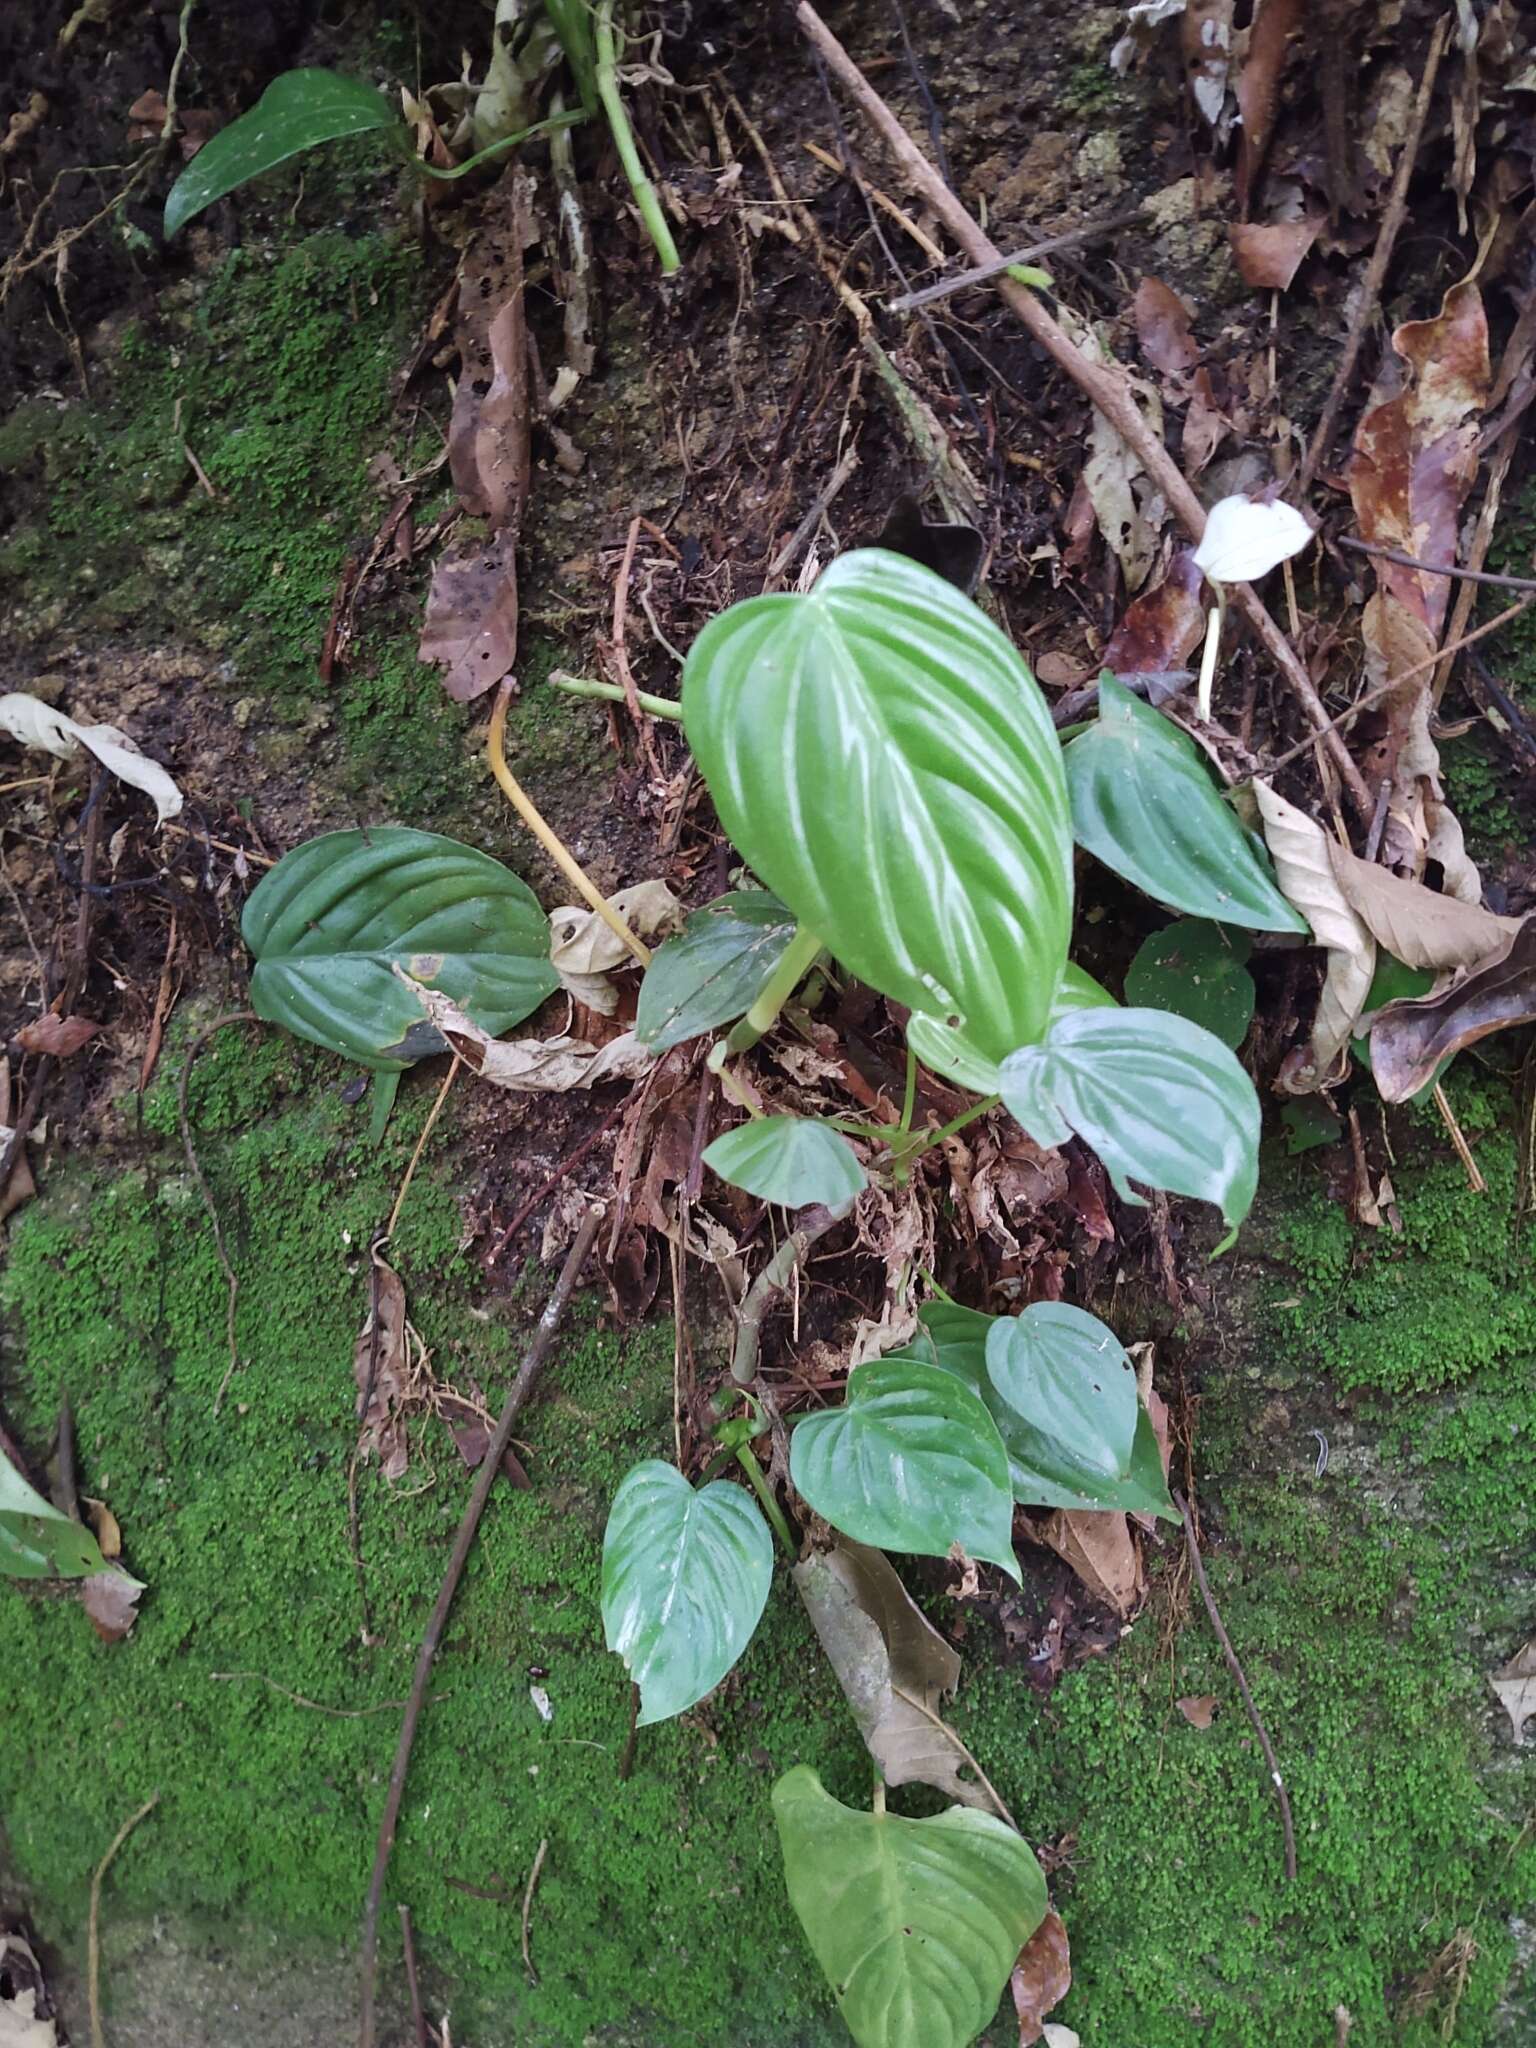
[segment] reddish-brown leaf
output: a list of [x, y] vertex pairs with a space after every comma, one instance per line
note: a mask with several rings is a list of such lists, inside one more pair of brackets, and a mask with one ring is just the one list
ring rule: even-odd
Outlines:
[[1203, 578], [1194, 565], [1194, 549], [1185, 547], [1173, 555], [1159, 583], [1132, 599], [1104, 650], [1101, 664], [1117, 676], [1164, 673], [1181, 668], [1202, 638], [1206, 621], [1200, 595]]
[[1140, 349], [1150, 364], [1165, 375], [1179, 376], [1193, 368], [1198, 359], [1198, 349], [1192, 334], [1192, 315], [1182, 299], [1167, 285], [1151, 276], [1142, 278], [1134, 297], [1133, 310]]
[[1009, 1983], [1019, 2023], [1019, 2048], [1028, 2048], [1044, 2036], [1044, 2016], [1058, 2005], [1071, 1987], [1072, 1979], [1068, 1934], [1061, 1917], [1052, 1908], [1020, 1953]]
[[452, 547], [440, 556], [434, 568], [418, 650], [420, 659], [444, 665], [443, 687], [456, 702], [470, 702], [503, 680], [511, 672], [516, 658], [519, 608], [515, 560], [516, 533], [508, 530], [486, 541]]
[[1442, 1060], [1498, 1030], [1530, 1022], [1536, 1015], [1536, 919], [1528, 919], [1493, 955], [1439, 993], [1415, 1000], [1391, 1003], [1377, 1013], [1370, 1032], [1371, 1068], [1381, 1095], [1389, 1102], [1403, 1101], [1428, 1084]]
[[1217, 1702], [1216, 1695], [1200, 1695], [1179, 1698], [1176, 1702], [1177, 1707], [1192, 1727], [1201, 1730], [1207, 1729], [1211, 1726]]
[[484, 211], [479, 231], [465, 258], [460, 278], [456, 338], [462, 363], [449, 430], [449, 468], [464, 511], [488, 519], [493, 530], [519, 526], [529, 484], [530, 438], [527, 337], [524, 310], [523, 248], [528, 234], [528, 203], [519, 172], [514, 170], [498, 185]]
[[73, 1054], [102, 1028], [99, 1023], [79, 1015], [64, 1017], [49, 1012], [34, 1022], [22, 1027], [16, 1034], [17, 1044], [26, 1052], [64, 1058]]
[[121, 1641], [130, 1633], [137, 1618], [137, 1603], [144, 1589], [143, 1585], [124, 1571], [115, 1567], [104, 1572], [94, 1574], [81, 1581], [81, 1598], [87, 1614], [98, 1634], [108, 1642]]
[[1326, 217], [1318, 213], [1292, 221], [1229, 224], [1228, 233], [1238, 267], [1246, 283], [1256, 288], [1287, 291], [1300, 265], [1315, 243]]
[[1139, 1557], [1124, 1513], [1057, 1509], [1035, 1528], [1040, 1540], [1062, 1557], [1094, 1596], [1127, 1616], [1139, 1602], [1144, 1584]]
[[354, 1348], [354, 1374], [358, 1390], [357, 1413], [360, 1426], [359, 1448], [363, 1456], [378, 1455], [386, 1479], [399, 1479], [407, 1469], [408, 1449], [400, 1410], [405, 1398], [408, 1369], [409, 1326], [404, 1288], [398, 1276], [375, 1253], [372, 1272], [372, 1302]]
[[1235, 87], [1240, 117], [1238, 155], [1233, 186], [1241, 209], [1246, 212], [1260, 168], [1266, 156], [1273, 130], [1279, 83], [1289, 52], [1290, 39], [1303, 13], [1303, 0], [1260, 0], [1249, 30], [1245, 57]]

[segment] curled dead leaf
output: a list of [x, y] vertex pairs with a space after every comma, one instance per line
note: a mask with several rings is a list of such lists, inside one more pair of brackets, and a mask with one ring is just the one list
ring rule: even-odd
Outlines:
[[137, 1619], [137, 1605], [145, 1586], [120, 1568], [115, 1567], [105, 1572], [93, 1574], [81, 1581], [81, 1599], [86, 1612], [99, 1636], [108, 1643], [124, 1640], [131, 1631]]
[[446, 996], [415, 980], [396, 963], [393, 971], [412, 990], [427, 1017], [475, 1075], [497, 1087], [526, 1092], [566, 1092], [608, 1081], [639, 1078], [656, 1064], [656, 1056], [627, 1031], [600, 1048], [567, 1034], [546, 1040], [498, 1040], [488, 1035]]
[[[607, 976], [634, 956], [599, 913], [585, 906], [560, 906], [550, 913], [551, 942], [550, 959], [566, 990], [588, 1008], [610, 1016], [617, 1009], [617, 992]], [[606, 899], [625, 922], [642, 940], [663, 937], [680, 928], [686, 913], [667, 883], [656, 878], [627, 886]]]
[[1145, 1587], [1140, 1560], [1125, 1513], [1058, 1509], [1034, 1526], [1037, 1538], [1060, 1555], [1093, 1595], [1126, 1617], [1136, 1608]]
[[1375, 1014], [1370, 1030], [1371, 1067], [1381, 1096], [1389, 1102], [1404, 1101], [1430, 1082], [1444, 1059], [1495, 1032], [1536, 1018], [1536, 919], [1528, 919], [1502, 940], [1497, 950], [1448, 986], [1425, 997], [1388, 1004]]
[[516, 660], [519, 614], [515, 559], [516, 534], [510, 529], [485, 541], [464, 543], [446, 550], [435, 563], [418, 648], [419, 659], [445, 667], [444, 689], [455, 702], [470, 702], [502, 681], [511, 671]]
[[408, 1468], [408, 1449], [402, 1416], [409, 1374], [411, 1331], [402, 1281], [374, 1250], [372, 1263], [370, 1306], [354, 1348], [354, 1375], [358, 1392], [359, 1449], [363, 1457], [378, 1456], [385, 1479], [398, 1480]]
[[[0, 1190], [0, 1222], [35, 1195], [36, 1189], [24, 1143], [18, 1151], [5, 1187]], [[0, 1151], [4, 1150], [11, 1135], [12, 1091], [9, 1059], [0, 1055]]]
[[1363, 859], [1324, 834], [1324, 839], [1333, 873], [1347, 901], [1382, 947], [1409, 966], [1442, 972], [1486, 960], [1518, 931], [1522, 922], [1445, 895]]
[[1287, 900], [1309, 920], [1315, 942], [1327, 949], [1327, 969], [1305, 1061], [1286, 1073], [1281, 1084], [1288, 1093], [1307, 1094], [1324, 1085], [1355, 1030], [1375, 973], [1376, 942], [1369, 928], [1346, 896], [1335, 874], [1327, 836], [1322, 828], [1260, 779], [1252, 785], [1279, 885]]

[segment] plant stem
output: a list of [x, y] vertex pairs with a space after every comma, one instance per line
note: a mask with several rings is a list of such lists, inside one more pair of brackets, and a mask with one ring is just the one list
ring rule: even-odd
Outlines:
[[769, 1521], [790, 1559], [796, 1557], [797, 1549], [780, 1508], [774, 1497], [755, 1455], [748, 1444], [737, 1447], [736, 1456], [751, 1483]]
[[742, 1020], [733, 1028], [726, 1041], [727, 1054], [738, 1054], [752, 1047], [773, 1027], [783, 1006], [810, 969], [823, 946], [819, 936], [800, 924], [777, 966]]
[[1226, 607], [1226, 589], [1222, 584], [1208, 577], [1216, 602], [1208, 617], [1197, 692], [1197, 712], [1202, 721], [1210, 721], [1213, 690], [1218, 654], [1224, 626]]
[[[578, 677], [560, 669], [550, 671], [548, 680], [551, 685], [575, 697], [623, 703], [628, 701], [621, 685], [593, 678]], [[680, 722], [682, 718], [681, 705], [676, 701], [642, 691], [636, 691], [636, 700], [641, 708], [652, 716]]]
[[934, 1147], [998, 1105], [1002, 1099], [1000, 1095], [993, 1094], [982, 1099], [938, 1130], [929, 1134], [925, 1150]]
[[578, 109], [551, 116], [533, 125], [502, 138], [458, 165], [447, 168], [434, 166], [418, 158], [414, 160], [416, 169], [421, 173], [442, 181], [456, 180], [527, 141], [552, 132], [581, 123], [587, 118], [586, 112]]
[[679, 268], [680, 258], [654, 186], [643, 168], [618, 85], [613, 0], [598, 0], [594, 18], [597, 93], [609, 120], [614, 141], [640, 213], [658, 253], [663, 274], [670, 275]]
[[762, 1323], [770, 1305], [790, 1284], [794, 1272], [816, 1242], [842, 1219], [842, 1212], [834, 1212], [819, 1204], [802, 1210], [796, 1224], [751, 1285], [739, 1308], [737, 1332], [731, 1362], [731, 1378], [737, 1387], [750, 1387], [757, 1375]]
[[909, 1045], [906, 1050], [906, 1074], [903, 1107], [899, 1129], [903, 1135], [909, 1133], [915, 1105], [918, 1065], [915, 1055]]

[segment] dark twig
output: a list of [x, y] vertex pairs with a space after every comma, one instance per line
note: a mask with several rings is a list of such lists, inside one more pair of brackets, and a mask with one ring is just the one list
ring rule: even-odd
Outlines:
[[1239, 1690], [1269, 1768], [1281, 1816], [1284, 1839], [1285, 1870], [1288, 1881], [1295, 1882], [1297, 1871], [1294, 1827], [1288, 1794], [1274, 1748], [1209, 1586], [1189, 1506], [1181, 1493], [1174, 1489], [1171, 1496], [1183, 1522], [1190, 1561], [1209, 1618], [1222, 1649], [1225, 1662]]
[[487, 1266], [494, 1265], [506, 1250], [516, 1233], [539, 1206], [580, 1163], [629, 1106], [633, 1096], [632, 1091], [616, 1104], [601, 1121], [561, 1162], [533, 1194], [524, 1201], [500, 1235], [487, 1258]]
[[476, 1532], [517, 1420], [538, 1381], [594, 1241], [604, 1212], [602, 1206], [594, 1203], [580, 1226], [505, 1402], [460, 1521], [453, 1548], [419, 1651], [381, 1816], [361, 1936], [359, 2048], [374, 2048], [378, 1921], [384, 1886], [392, 1853], [413, 1745], [435, 1657]]
[[1524, 577], [1463, 567], [1439, 565], [1421, 560], [1400, 550], [1348, 536], [1340, 536], [1337, 542], [1339, 546], [1431, 575], [1448, 579], [1532, 592], [1536, 592], [1536, 577]]
[[536, 1988], [539, 1981], [538, 1974], [532, 1962], [530, 1948], [530, 1927], [533, 1898], [547, 1853], [548, 1841], [541, 1839], [527, 1882], [522, 1903], [521, 1926], [521, 1954], [529, 1984]]
[[88, 2002], [92, 2048], [106, 2048], [100, 2001], [100, 1913], [102, 1886], [108, 1870], [129, 1834], [156, 1806], [160, 1795], [157, 1790], [141, 1807], [122, 1824], [96, 1869], [91, 1882], [88, 1929]]
[[756, 1378], [763, 1320], [773, 1302], [787, 1289], [798, 1266], [804, 1261], [813, 1245], [844, 1217], [820, 1204], [801, 1211], [800, 1219], [749, 1288], [741, 1304], [731, 1362], [731, 1380], [736, 1387], [750, 1386]]
[[421, 1996], [409, 1905], [401, 1901], [398, 1907], [400, 1919], [403, 1951], [416, 2048], [430, 2048], [428, 2029]]
[[1106, 237], [1141, 220], [1148, 209], [1145, 202], [1111, 217], [1029, 243], [1024, 247], [887, 302], [884, 310], [893, 314], [912, 311], [949, 297], [970, 287], [989, 282], [1016, 266], [1028, 264], [1039, 257]]
[[226, 1316], [227, 1366], [214, 1401], [213, 1414], [218, 1416], [225, 1392], [237, 1367], [236, 1318], [238, 1279], [227, 1252], [216, 1205], [194, 1147], [188, 1113], [188, 1089], [195, 1062], [211, 1036], [232, 1023], [262, 1021], [253, 1010], [245, 1009], [222, 1014], [196, 1036], [189, 1048], [178, 1085], [178, 1113], [184, 1153], [199, 1190], [202, 1202], [211, 1224], [217, 1255], [226, 1279], [227, 1291]]
[[73, 1521], [80, 1521], [79, 1511], [74, 1421], [67, 1394], [61, 1399], [56, 1430], [57, 1484], [56, 1506]]

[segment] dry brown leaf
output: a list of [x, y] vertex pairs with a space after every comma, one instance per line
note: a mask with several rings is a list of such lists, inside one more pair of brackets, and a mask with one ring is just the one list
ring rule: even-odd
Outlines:
[[914, 1605], [889, 1561], [879, 1552], [842, 1538], [831, 1551], [814, 1554], [793, 1569], [794, 1582], [865, 1742], [889, 1787], [920, 1781], [961, 1802], [992, 1812], [993, 1803], [979, 1783], [959, 1776], [970, 1764], [962, 1745], [940, 1718], [941, 1700], [958, 1685], [962, 1661]]
[[1240, 208], [1246, 211], [1272, 136], [1280, 81], [1289, 53], [1290, 40], [1305, 10], [1303, 0], [1259, 0], [1246, 39], [1246, 48], [1235, 88], [1239, 114], [1239, 142], [1233, 184]]
[[85, 1511], [85, 1519], [92, 1531], [102, 1556], [110, 1562], [120, 1557], [122, 1548], [121, 1529], [116, 1517], [104, 1502], [87, 1497], [80, 1503]]
[[1316, 943], [1328, 949], [1327, 970], [1305, 1060], [1284, 1072], [1280, 1085], [1286, 1093], [1305, 1094], [1324, 1086], [1354, 1031], [1375, 974], [1376, 940], [1348, 900], [1334, 874], [1327, 836], [1319, 826], [1262, 780], [1255, 780], [1253, 787], [1278, 884], [1288, 901], [1308, 919]]
[[1182, 1696], [1176, 1702], [1178, 1709], [1191, 1726], [1200, 1730], [1206, 1730], [1211, 1726], [1217, 1702], [1216, 1695]]
[[1010, 1989], [1018, 2020], [1020, 2048], [1026, 2048], [1045, 2037], [1044, 2015], [1056, 2007], [1073, 1984], [1067, 1928], [1059, 1915], [1052, 1908], [1021, 1951], [1010, 1978]]
[[[137, 1619], [137, 1603], [144, 1589], [143, 1584], [118, 1567], [104, 1572], [90, 1575], [81, 1581], [82, 1604], [98, 1635], [105, 1641], [116, 1642], [126, 1638]], [[0, 2029], [0, 2044], [5, 2039]]]
[[1327, 219], [1319, 213], [1296, 220], [1267, 223], [1236, 223], [1229, 225], [1228, 233], [1236, 262], [1244, 281], [1255, 288], [1286, 292], [1302, 262], [1310, 251]]
[[1521, 920], [1497, 915], [1478, 904], [1466, 904], [1360, 858], [1325, 833], [1324, 838], [1333, 873], [1347, 901], [1382, 947], [1409, 966], [1440, 972], [1484, 961], [1519, 930]]
[[1132, 1613], [1144, 1589], [1140, 1559], [1124, 1513], [1057, 1509], [1035, 1527], [1038, 1538], [1061, 1556], [1093, 1594], [1124, 1616]]
[[29, 1943], [18, 1933], [0, 1930], [0, 2048], [58, 2048], [59, 2038], [42, 1968]]
[[16, 1034], [16, 1041], [23, 1051], [35, 1054], [47, 1054], [57, 1058], [65, 1058], [77, 1051], [102, 1028], [99, 1023], [77, 1014], [62, 1018], [50, 1011], [35, 1021], [20, 1028]]
[[1193, 561], [1193, 547], [1177, 549], [1160, 580], [1131, 600], [1103, 651], [1102, 666], [1121, 679], [1129, 674], [1162, 674], [1182, 668], [1203, 637], [1206, 617], [1201, 597], [1203, 578]]
[[418, 649], [420, 660], [445, 667], [444, 688], [453, 701], [469, 703], [509, 675], [516, 660], [519, 615], [515, 557], [516, 533], [510, 529], [483, 541], [462, 543], [443, 552], [434, 566]]
[[1139, 345], [1149, 364], [1166, 375], [1180, 377], [1195, 367], [1200, 353], [1192, 335], [1192, 313], [1181, 297], [1161, 280], [1148, 276], [1141, 279], [1133, 299], [1133, 313]]
[[[597, 911], [584, 906], [560, 906], [550, 913], [551, 942], [550, 959], [566, 990], [587, 1007], [603, 1015], [612, 1015], [617, 1007], [617, 992], [608, 975], [634, 957], [629, 949]], [[610, 905], [642, 940], [665, 936], [681, 927], [685, 914], [683, 907], [665, 881], [647, 880], [624, 888], [606, 898]]]
[[523, 254], [530, 231], [530, 190], [527, 174], [514, 167], [490, 193], [460, 272], [455, 337], [462, 364], [449, 427], [449, 469], [464, 511], [488, 520], [493, 532], [520, 526], [530, 474], [530, 415]]
[[385, 1479], [398, 1480], [408, 1468], [408, 1448], [401, 1414], [409, 1375], [410, 1328], [403, 1285], [396, 1273], [374, 1252], [371, 1283], [372, 1299], [354, 1348], [354, 1375], [357, 1387], [357, 1415], [360, 1426], [359, 1448], [364, 1458], [378, 1455]]
[[1442, 1060], [1498, 1030], [1530, 1022], [1536, 1015], [1536, 919], [1528, 919], [1489, 956], [1447, 987], [1421, 998], [1390, 1003], [1376, 1013], [1370, 1031], [1371, 1066], [1379, 1092], [1388, 1103], [1405, 1100], [1431, 1081]]
[[445, 995], [415, 980], [396, 963], [393, 970], [420, 1002], [424, 1012], [471, 1071], [494, 1086], [525, 1092], [562, 1092], [589, 1087], [603, 1081], [638, 1078], [655, 1064], [655, 1055], [638, 1043], [632, 1032], [626, 1032], [600, 1048], [567, 1034], [546, 1040], [498, 1040], [486, 1033]]
[[[0, 1193], [0, 1222], [36, 1195], [36, 1188], [24, 1142], [16, 1158], [6, 1186]], [[11, 1132], [12, 1092], [9, 1059], [0, 1055], [0, 1152], [4, 1151]]]
[[1504, 1665], [1490, 1675], [1490, 1684], [1510, 1720], [1515, 1745], [1525, 1747], [1525, 1724], [1536, 1712], [1536, 1638], [1525, 1645]]
[[1208, 464], [1231, 424], [1217, 396], [1210, 371], [1202, 366], [1195, 370], [1189, 382], [1189, 400], [1181, 440], [1181, 455], [1186, 473], [1192, 477], [1199, 474]]

